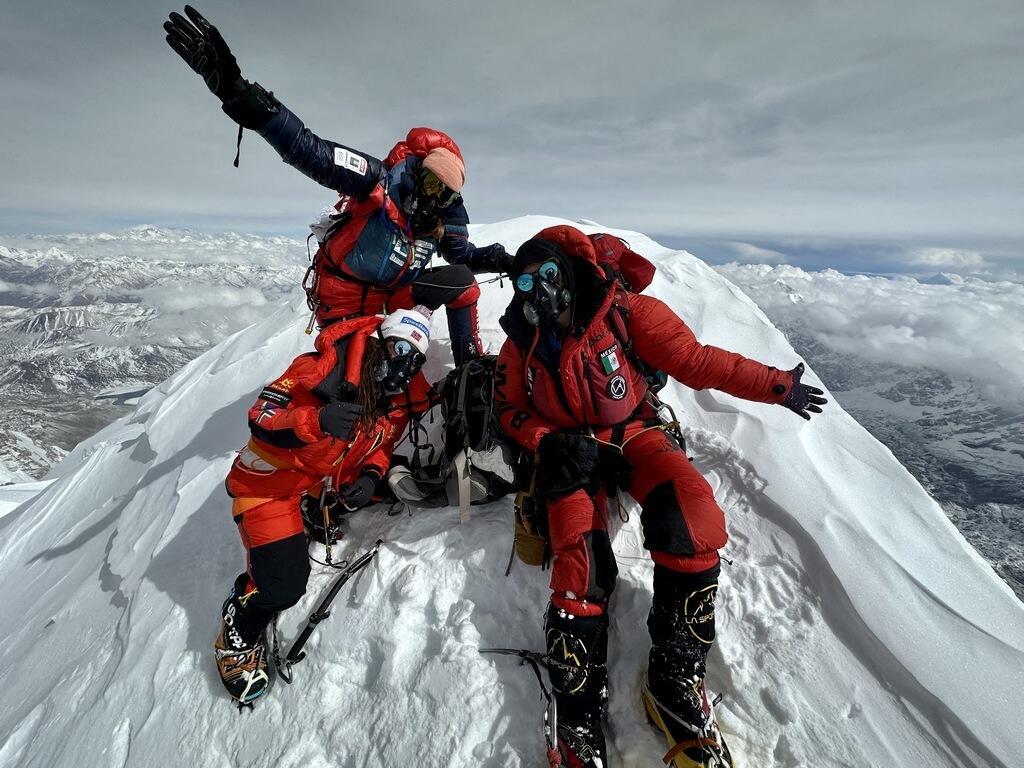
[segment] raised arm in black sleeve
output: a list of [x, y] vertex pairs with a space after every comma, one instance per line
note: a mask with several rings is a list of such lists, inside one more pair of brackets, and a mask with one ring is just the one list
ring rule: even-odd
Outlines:
[[305, 127], [300, 119], [284, 106], [269, 92], [257, 83], [251, 83], [242, 76], [236, 60], [219, 31], [193, 7], [185, 5], [185, 17], [173, 11], [164, 25], [167, 43], [204, 81], [211, 92], [221, 100], [223, 111], [242, 127], [259, 132], [288, 163], [322, 185], [340, 193], [363, 199], [370, 194], [383, 177], [384, 170], [381, 161], [368, 155], [320, 138]]
[[381, 161], [369, 155], [321, 138], [308, 129], [297, 116], [281, 104], [277, 112], [258, 132], [279, 153], [284, 161], [323, 186], [343, 194], [365, 199], [383, 178], [385, 171]]

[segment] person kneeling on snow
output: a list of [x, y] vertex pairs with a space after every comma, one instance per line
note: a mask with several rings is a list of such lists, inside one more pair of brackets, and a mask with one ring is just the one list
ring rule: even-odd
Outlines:
[[[224, 112], [242, 128], [257, 131], [290, 165], [341, 196], [333, 211], [311, 227], [320, 245], [303, 285], [319, 326], [358, 315], [364, 316], [422, 304], [433, 310], [446, 305], [455, 364], [482, 354], [476, 307], [480, 291], [473, 272], [507, 271], [511, 257], [498, 243], [476, 249], [468, 238], [468, 215], [460, 192], [465, 181], [465, 165], [459, 146], [443, 132], [426, 127], [414, 128], [382, 160], [316, 136], [269, 91], [242, 78], [237, 62], [220, 33], [192, 6], [185, 6], [186, 18], [174, 12], [164, 24], [167, 44], [198, 74], [221, 103]], [[431, 269], [433, 255], [439, 254], [450, 263]]]
[[248, 413], [251, 438], [234, 461], [225, 483], [233, 502], [232, 513], [247, 553], [247, 571], [239, 575], [223, 608], [221, 630], [215, 642], [218, 669], [227, 690], [239, 703], [250, 703], [265, 692], [269, 683], [264, 632], [275, 614], [296, 604], [305, 592], [310, 570], [306, 530], [311, 536], [329, 540], [337, 518], [373, 502], [379, 484], [389, 467], [394, 447], [412, 416], [428, 411], [432, 404], [429, 384], [421, 372], [429, 342], [429, 309], [398, 310], [386, 317], [366, 317], [333, 323], [315, 339], [316, 351], [298, 356], [284, 373], [263, 389]]
[[[655, 564], [653, 605], [648, 623], [652, 641], [644, 698], [650, 717], [666, 734], [674, 766], [730, 765], [703, 683], [706, 655], [715, 637], [714, 608], [719, 572], [719, 550], [727, 541], [725, 518], [707, 481], [693, 468], [679, 440], [660, 422], [646, 372], [657, 370], [695, 389], [715, 388], [746, 400], [780, 404], [807, 418], [825, 403], [821, 390], [801, 384], [802, 365], [785, 372], [719, 348], [700, 344], [685, 323], [660, 300], [632, 292], [598, 256], [606, 235], [587, 236], [571, 226], [555, 226], [542, 231], [518, 250], [513, 265], [514, 297], [500, 323], [508, 335], [498, 357], [496, 397], [501, 426], [518, 444], [538, 454], [535, 498], [545, 504], [553, 563], [551, 581], [552, 595], [545, 622], [548, 667], [557, 702], [559, 755], [549, 755], [555, 765], [595, 768], [608, 765], [601, 722], [607, 698], [607, 608], [617, 577], [605, 506], [609, 483], [630, 493], [640, 506], [645, 543]], [[633, 266], [650, 281], [654, 267], [627, 248]]]

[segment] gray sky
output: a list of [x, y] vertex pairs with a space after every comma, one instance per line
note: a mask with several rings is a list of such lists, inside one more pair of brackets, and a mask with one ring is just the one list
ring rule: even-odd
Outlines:
[[[319, 134], [381, 156], [411, 125], [430, 124], [452, 133], [468, 158], [467, 204], [474, 221], [491, 221], [528, 213], [580, 217], [655, 234], [744, 240], [771, 238], [907, 239], [926, 244], [995, 242], [1012, 257], [1024, 239], [1024, 2], [778, 0], [602, 2], [294, 2], [198, 0], [198, 7], [220, 28], [248, 78], [262, 82]], [[232, 169], [235, 130], [201, 82], [165, 45], [161, 25], [172, 2], [5, 0], [0, 5], [0, 232], [94, 229], [137, 223], [298, 233], [333, 195], [290, 169], [253, 133], [243, 141], [241, 170]]]

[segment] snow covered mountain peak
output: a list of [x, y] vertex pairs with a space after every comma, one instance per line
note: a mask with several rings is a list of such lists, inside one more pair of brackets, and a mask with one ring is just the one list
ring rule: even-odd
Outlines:
[[[479, 655], [480, 646], [541, 647], [547, 573], [520, 565], [503, 577], [511, 541], [510, 501], [478, 509], [467, 525], [453, 508], [389, 517], [380, 509], [355, 514], [341, 557], [364, 551], [379, 534], [386, 542], [377, 561], [351, 583], [317, 633], [291, 687], [278, 685], [256, 709], [240, 717], [221, 692], [210, 653], [221, 602], [243, 559], [221, 484], [234, 452], [247, 438], [245, 411], [260, 388], [310, 345], [304, 303], [297, 298], [199, 357], [143, 397], [135, 412], [80, 445], [57, 467], [47, 488], [0, 519], [0, 678], [8, 703], [0, 713], [0, 765], [517, 766], [541, 762], [541, 699], [531, 675], [510, 661]], [[687, 448], [728, 513], [731, 538], [722, 575], [719, 637], [710, 661], [709, 685], [724, 693], [720, 717], [740, 766], [1015, 766], [1024, 750], [1017, 719], [1024, 678], [1024, 609], [903, 467], [835, 403], [808, 424], [783, 409], [672, 385], [664, 393], [686, 426]], [[651, 574], [635, 512], [615, 537], [621, 572], [611, 607], [609, 745], [612, 766], [658, 766], [664, 748], [639, 707], [638, 686], [646, 661]], [[703, 340], [788, 369], [798, 360], [785, 338], [738, 288], [688, 253], [669, 251], [641, 234], [618, 232], [659, 266], [651, 292], [677, 310]], [[474, 228], [473, 240], [516, 246], [557, 219], [528, 217]], [[495, 349], [502, 339], [496, 323], [511, 293], [507, 282], [485, 284], [480, 310], [485, 342]], [[332, 576], [315, 569], [306, 599], [280, 621], [290, 641]], [[433, 327], [443, 346], [443, 317]]]

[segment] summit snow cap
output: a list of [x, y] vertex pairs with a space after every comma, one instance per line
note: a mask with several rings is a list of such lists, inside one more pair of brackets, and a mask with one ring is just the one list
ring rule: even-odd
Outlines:
[[402, 339], [409, 341], [415, 349], [421, 353], [426, 354], [430, 337], [430, 318], [432, 311], [422, 305], [418, 305], [412, 309], [399, 309], [385, 317], [380, 326], [380, 333], [383, 338]]

